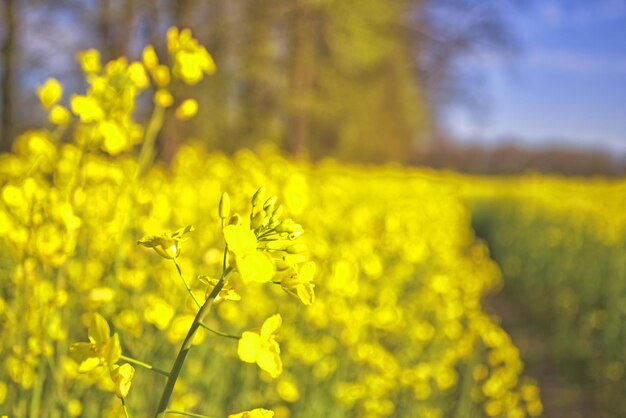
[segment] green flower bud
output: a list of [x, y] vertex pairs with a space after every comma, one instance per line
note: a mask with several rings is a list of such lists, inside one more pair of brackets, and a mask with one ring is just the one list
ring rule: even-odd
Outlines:
[[309, 248], [305, 245], [307, 244], [297, 243], [299, 244], [294, 244], [286, 248], [286, 252], [289, 254], [298, 254], [306, 252]]
[[264, 210], [268, 213], [272, 213], [274, 210], [275, 205], [278, 199], [278, 197], [277, 196], [273, 196], [269, 198], [268, 198], [265, 203], [263, 207]]
[[255, 193], [252, 198], [251, 201], [253, 207], [255, 207], [259, 205], [264, 196], [266, 191], [265, 187], [261, 186]]
[[305, 255], [301, 254], [286, 254], [283, 258], [282, 260], [286, 263], [293, 265], [307, 261], [307, 257]]
[[294, 232], [296, 230], [296, 226], [295, 222], [291, 219], [284, 219], [276, 228], [276, 232], [279, 233], [287, 232], [288, 233]]
[[284, 207], [281, 205], [279, 205], [273, 212], [271, 216], [272, 219], [279, 219], [282, 215], [284, 211]]
[[288, 261], [282, 260], [275, 260], [275, 267], [277, 271], [284, 271], [289, 269], [294, 265], [291, 263], [286, 262]]
[[219, 203], [219, 209], [218, 213], [220, 218], [224, 219], [228, 218], [228, 217], [230, 213], [230, 199], [228, 193], [224, 192], [221, 197]]
[[264, 220], [265, 220], [266, 214], [263, 210], [261, 210], [252, 217], [251, 222], [251, 226], [250, 224], [251, 229], [256, 229], [263, 224]]
[[283, 250], [289, 245], [289, 241], [277, 240], [271, 240], [273, 241], [268, 241], [265, 248], [276, 251], [279, 250]]
[[241, 220], [239, 214], [236, 213], [232, 215], [228, 223], [230, 225], [239, 225]]
[[288, 236], [290, 240], [294, 240], [301, 236], [304, 232], [304, 230], [303, 229], [299, 229], [289, 234]]

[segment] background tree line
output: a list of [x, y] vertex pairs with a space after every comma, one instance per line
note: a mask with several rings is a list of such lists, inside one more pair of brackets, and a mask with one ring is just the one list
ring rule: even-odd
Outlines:
[[219, 72], [191, 91], [201, 106], [198, 114], [184, 131], [169, 120], [160, 139], [164, 157], [170, 154], [184, 138], [191, 137], [205, 141], [213, 148], [228, 151], [269, 141], [290, 153], [316, 158], [332, 155], [342, 159], [377, 162], [391, 160], [407, 162], [438, 137], [438, 112], [444, 104], [468, 97], [467, 71], [459, 65], [461, 58], [479, 49], [504, 52], [513, 46], [501, 9], [515, 6], [514, 2], [459, 0], [167, 0], [2, 0], [0, 19], [0, 81], [1, 145], [7, 149], [16, 133], [41, 123], [32, 89], [50, 76], [58, 77], [70, 91], [80, 89], [75, 53], [90, 46], [100, 50], [105, 60], [125, 55], [137, 59], [144, 44], [152, 43], [163, 56], [165, 30], [172, 25], [189, 28], [214, 57]]

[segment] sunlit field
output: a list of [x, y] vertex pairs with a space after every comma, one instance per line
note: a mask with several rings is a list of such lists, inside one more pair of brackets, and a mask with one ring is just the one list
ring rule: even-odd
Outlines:
[[[270, 145], [226, 155], [209, 149], [201, 141], [188, 141], [167, 164], [155, 158], [155, 140], [167, 111], [183, 121], [194, 116], [198, 103], [171, 93], [174, 80], [193, 85], [216, 70], [210, 55], [185, 31], [168, 31], [169, 63], [160, 63], [149, 46], [137, 63], [121, 59], [104, 64], [95, 49], [78, 55], [88, 89], [62, 105], [64, 87], [51, 78], [37, 92], [48, 119], [39, 128], [22, 133], [0, 162], [0, 413], [10, 417], [134, 417], [165, 416], [337, 418], [343, 417], [506, 418], [539, 417], [553, 400], [546, 397], [532, 344], [538, 340], [567, 378], [585, 388], [589, 405], [601, 418], [626, 416], [626, 210], [626, 181], [526, 175], [508, 178], [471, 176], [398, 165], [360, 166], [324, 160], [315, 163], [285, 156]], [[145, 123], [133, 116], [139, 101], [148, 99], [153, 110]], [[497, 308], [504, 301], [517, 307], [517, 317]], [[189, 350], [183, 363], [174, 362], [182, 348]], [[522, 325], [534, 338], [516, 338]]]

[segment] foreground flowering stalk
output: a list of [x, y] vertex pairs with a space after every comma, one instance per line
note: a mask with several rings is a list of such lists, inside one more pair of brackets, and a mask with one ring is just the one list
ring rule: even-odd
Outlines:
[[[297, 297], [305, 304], [311, 304], [314, 298], [312, 279], [316, 267], [311, 262], [305, 263], [306, 246], [296, 242], [303, 232], [302, 227], [290, 219], [280, 220], [283, 210], [281, 206], [276, 206], [277, 196], [270, 197], [262, 204], [264, 188], [260, 188], [251, 199], [252, 207], [249, 215], [250, 223], [245, 225], [238, 214], [230, 215], [230, 200], [228, 194], [224, 193], [219, 204], [218, 213], [221, 220], [225, 244], [221, 275], [218, 280], [201, 275], [197, 279], [208, 286], [205, 300], [201, 305], [189, 286], [177, 261], [181, 251], [180, 242], [184, 235], [194, 230], [190, 225], [171, 234], [166, 233], [158, 236], [148, 236], [138, 241], [139, 245], [152, 249], [163, 258], [173, 261], [187, 290], [199, 309], [189, 329], [170, 371], [157, 408], [156, 417], [164, 417], [166, 413], [201, 416], [197, 414], [167, 410], [173, 391], [198, 329], [203, 327], [218, 335], [239, 340], [238, 355], [242, 361], [256, 364], [274, 378], [282, 373], [282, 362], [280, 358], [280, 348], [274, 336], [283, 321], [280, 314], [273, 315], [264, 322], [259, 333], [247, 331], [240, 337], [234, 336], [210, 329], [203, 322], [216, 302], [222, 300], [236, 301], [241, 299], [235, 290], [228, 285], [229, 278], [237, 273], [243, 282], [278, 283], [289, 293]], [[256, 409], [237, 414], [232, 416], [255, 416], [272, 417], [273, 411]]]
[[[122, 351], [117, 333], [110, 335], [110, 327], [106, 320], [98, 313], [94, 314], [89, 328], [88, 335], [89, 342], [79, 342], [75, 343], [70, 346], [70, 351], [75, 360], [79, 363], [78, 372], [85, 373], [103, 368], [108, 369], [110, 377], [114, 384], [116, 396], [121, 400], [126, 416], [128, 416], [125, 403], [125, 399], [130, 389], [135, 370], [129, 363], [135, 361], [131, 358], [122, 355]], [[121, 365], [116, 364], [120, 360], [125, 360], [130, 362]], [[143, 367], [152, 367], [142, 362]]]

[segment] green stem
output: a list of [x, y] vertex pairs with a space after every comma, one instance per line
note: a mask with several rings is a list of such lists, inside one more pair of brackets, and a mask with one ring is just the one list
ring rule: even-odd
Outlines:
[[193, 292], [185, 278], [179, 265], [175, 257], [174, 259], [172, 259], [183, 282], [189, 294], [190, 294], [196, 305], [200, 309], [201, 305], [196, 297]]
[[147, 369], [156, 373], [162, 375], [166, 377], [169, 377], [169, 373], [160, 369], [156, 368], [149, 364], [138, 360], [127, 356], [122, 355], [121, 354], [120, 359]]
[[212, 305], [225, 283], [225, 278], [231, 269], [226, 269], [211, 293], [202, 306], [194, 319], [180, 350], [174, 362], [160, 400], [159, 403], [156, 416], [159, 418], [164, 417], [176, 382], [181, 371], [182, 367], [191, 347], [195, 335], [201, 323], [208, 314]]
[[182, 415], [199, 418], [211, 418], [211, 417], [204, 415], [188, 412], [183, 411], [169, 410], [164, 411], [169, 414], [175, 414]]
[[39, 360], [38, 366], [37, 377], [32, 391], [31, 398], [29, 415], [33, 418], [40, 416], [40, 408], [43, 386], [45, 377], [44, 370], [44, 364], [42, 360]]
[[123, 410], [125, 415], [125, 418], [130, 418], [126, 405], [124, 398], [120, 398], [123, 406]]
[[210, 332], [220, 336], [238, 340], [242, 337], [226, 333], [216, 330], [212, 329], [202, 322], [199, 325]]
[[138, 159], [138, 164], [136, 177], [139, 177], [147, 168], [147, 167], [152, 161], [154, 157], [154, 147], [157, 136], [163, 124], [165, 108], [157, 104], [154, 108], [146, 129], [145, 135]]

